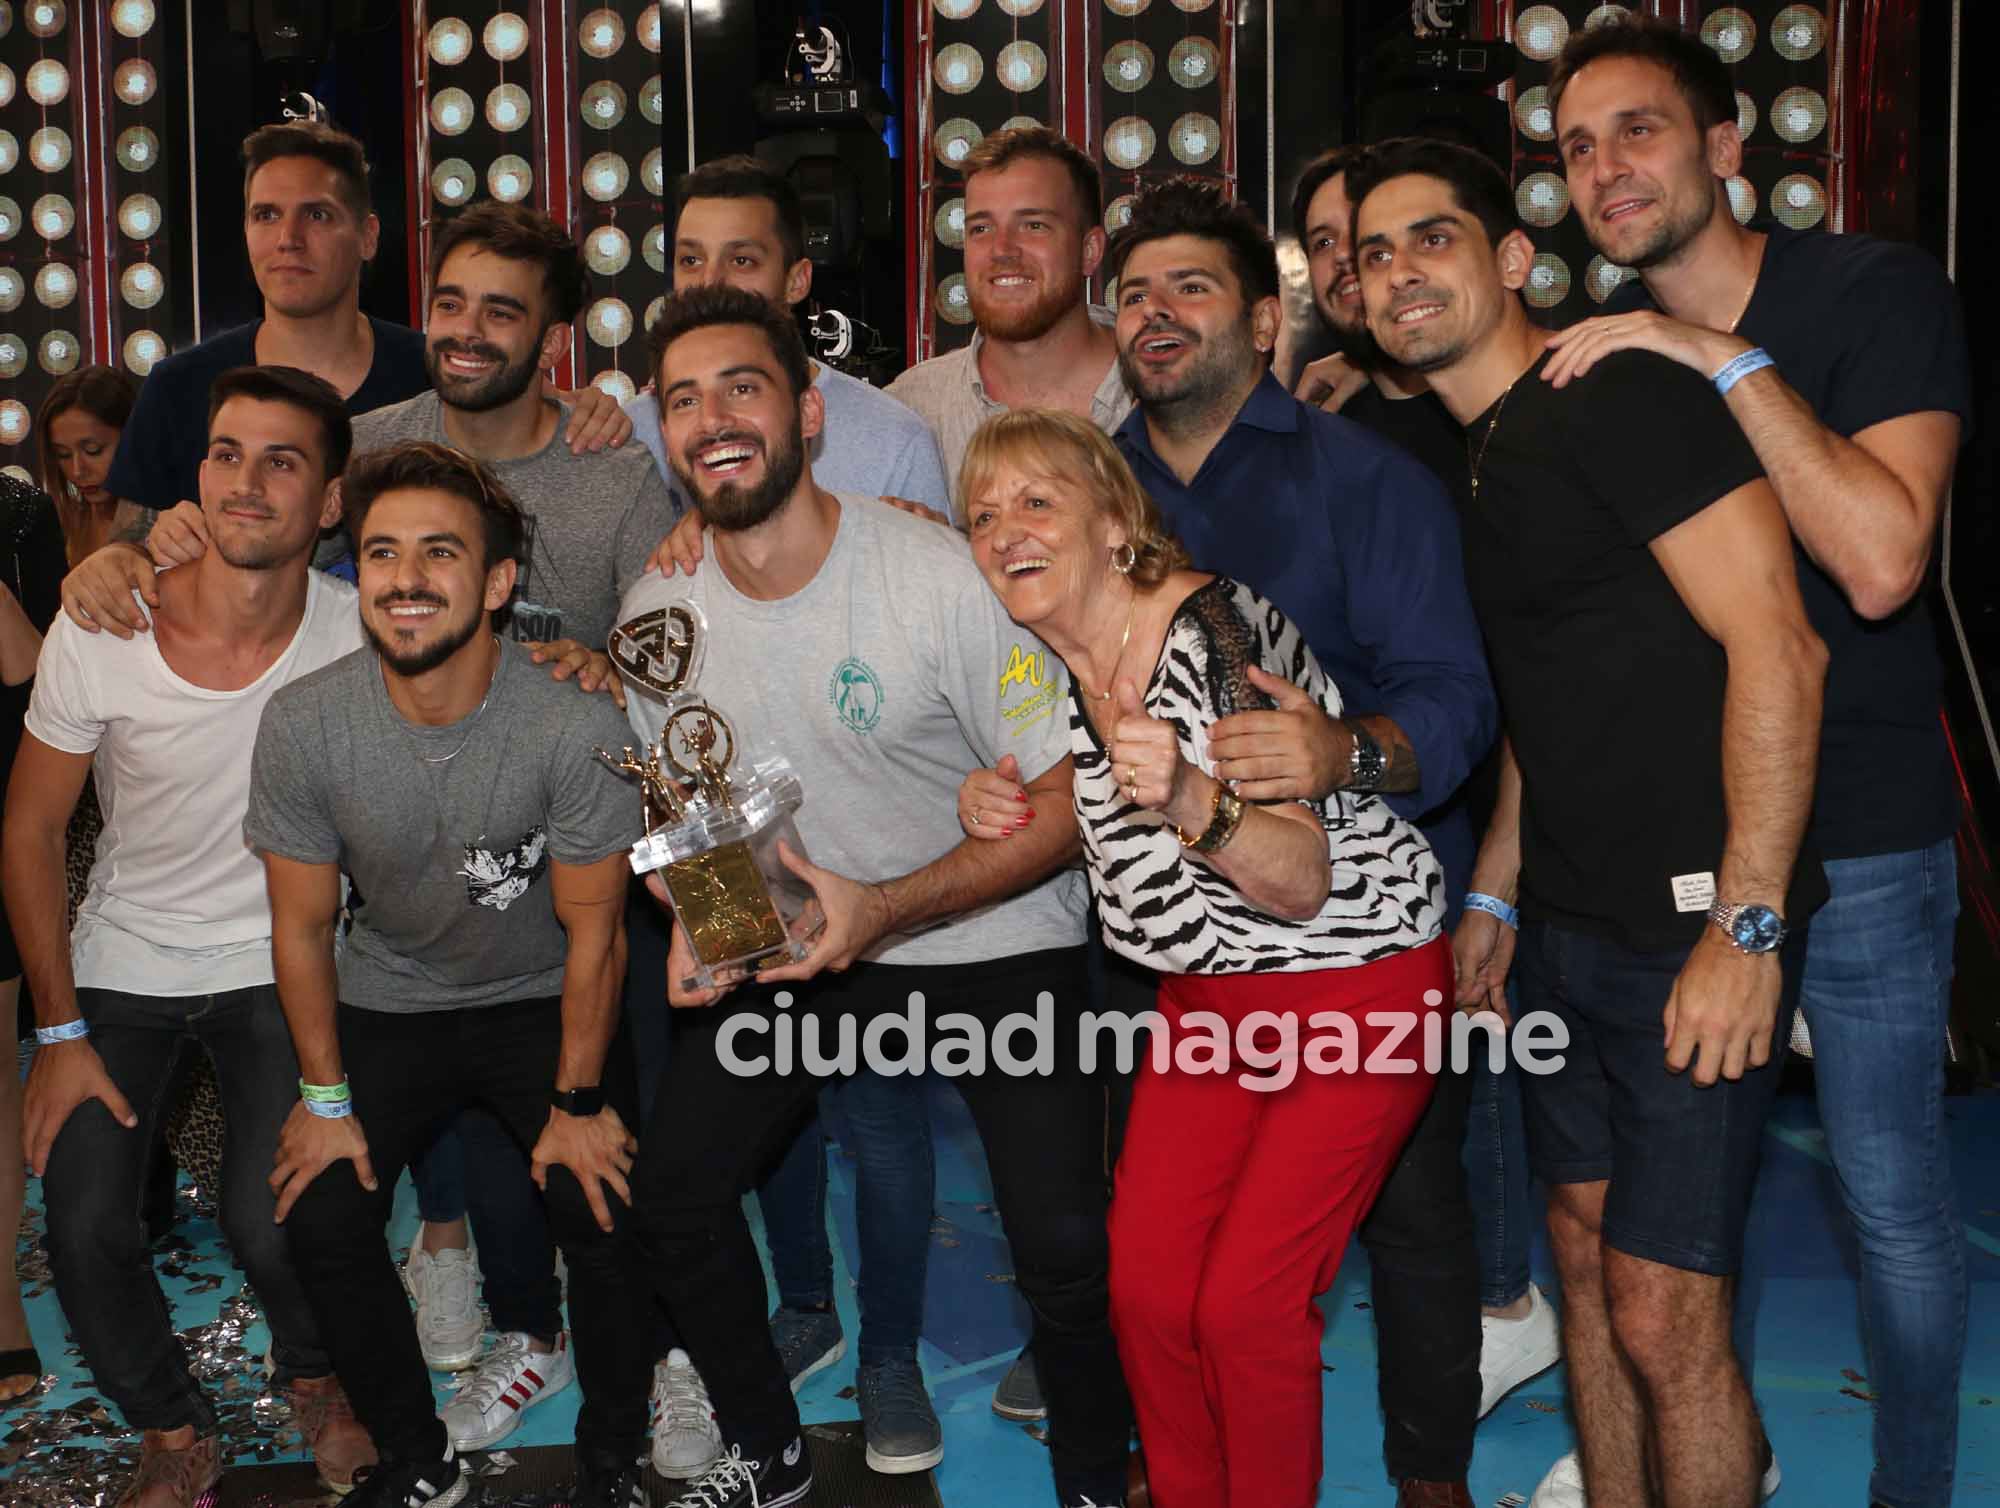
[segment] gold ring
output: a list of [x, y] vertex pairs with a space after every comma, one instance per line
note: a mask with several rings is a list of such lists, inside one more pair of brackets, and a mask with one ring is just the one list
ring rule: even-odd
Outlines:
[[981, 825], [981, 820], [977, 811], [973, 810], [970, 815], [971, 825], [976, 826]]

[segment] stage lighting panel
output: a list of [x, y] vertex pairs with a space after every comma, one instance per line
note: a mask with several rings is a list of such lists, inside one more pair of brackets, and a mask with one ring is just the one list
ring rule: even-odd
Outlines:
[[75, 270], [62, 262], [48, 262], [40, 269], [35, 278], [34, 289], [37, 301], [45, 307], [53, 309], [65, 307], [73, 301], [79, 288]]
[[38, 105], [50, 107], [60, 103], [69, 93], [69, 74], [63, 64], [51, 58], [42, 58], [27, 69], [24, 81], [26, 93]]
[[1047, 56], [1041, 47], [1029, 40], [1017, 39], [1002, 48], [996, 59], [995, 76], [1002, 87], [1015, 94], [1031, 92], [1041, 86], [1047, 75]]
[[121, 102], [130, 105], [142, 105], [152, 99], [157, 87], [157, 77], [153, 66], [142, 59], [130, 59], [119, 65], [114, 74], [114, 91]]
[[664, 198], [666, 187], [663, 150], [657, 147], [650, 150], [642, 160], [640, 177], [643, 186], [648, 193], [658, 198]]
[[1515, 196], [1518, 215], [1526, 224], [1542, 228], [1552, 227], [1564, 218], [1570, 208], [1570, 197], [1565, 180], [1555, 173], [1543, 171], [1530, 174], [1517, 186]]
[[1037, 127], [1046, 124], [1043, 120], [1036, 116], [1028, 114], [1020, 114], [1008, 118], [1002, 125], [1002, 129], [1009, 130]]
[[1171, 0], [1176, 8], [1185, 13], [1197, 13], [1208, 9], [1214, 4], [1214, 0]]
[[166, 343], [155, 331], [143, 329], [129, 335], [123, 344], [122, 353], [127, 368], [142, 379], [167, 353]]
[[666, 270], [665, 224], [655, 224], [646, 233], [642, 243], [642, 257], [648, 267], [655, 272], [663, 274]]
[[1220, 71], [1220, 54], [1215, 45], [1205, 37], [1189, 36], [1176, 43], [1168, 57], [1167, 74], [1172, 81], [1186, 89], [1205, 87], [1216, 82]]
[[426, 41], [427, 50], [432, 60], [442, 66], [449, 67], [463, 63], [473, 50], [473, 33], [464, 20], [454, 17], [436, 22], [429, 30]]
[[45, 173], [58, 173], [70, 164], [72, 153], [69, 135], [58, 127], [45, 127], [31, 135], [29, 146], [29, 157], [37, 169]]
[[116, 141], [114, 152], [120, 167], [135, 173], [148, 171], [158, 162], [160, 153], [158, 138], [153, 131], [144, 126], [132, 126], [121, 132]]
[[433, 197], [440, 203], [448, 207], [456, 207], [468, 203], [477, 188], [478, 176], [469, 162], [462, 158], [452, 157], [435, 164], [430, 175], [430, 185]]
[[615, 369], [600, 373], [592, 379], [591, 385], [604, 392], [621, 405], [631, 402], [637, 395], [637, 387], [629, 376]]
[[584, 124], [599, 130], [609, 130], [617, 126], [625, 117], [628, 101], [624, 90], [613, 80], [600, 80], [584, 89], [579, 102], [579, 111]]
[[996, 0], [999, 9], [1007, 15], [1017, 18], [1023, 18], [1034, 14], [1042, 8], [1044, 0]]
[[1824, 46], [1829, 30], [1824, 14], [1810, 5], [1790, 5], [1778, 13], [1771, 26], [1770, 35], [1772, 46], [1787, 61], [1796, 63], [1808, 61], [1817, 55]]
[[17, 400], [9, 399], [0, 402], [0, 442], [11, 446], [20, 444], [28, 437], [31, 421], [30, 413], [26, 406]]
[[9, 131], [0, 128], [0, 173], [10, 172], [18, 165], [20, 152], [18, 139]]
[[1735, 92], [1737, 111], [1737, 122], [1740, 135], [1746, 140], [1755, 132], [1759, 118], [1759, 113], [1755, 102], [1749, 94], [1740, 89]]
[[977, 124], [965, 117], [954, 117], [943, 122], [934, 134], [933, 141], [934, 153], [940, 165], [953, 169], [983, 138], [983, 133]]
[[140, 193], [128, 196], [120, 205], [117, 217], [121, 231], [132, 240], [145, 241], [157, 234], [163, 222], [162, 206], [152, 195]]
[[1200, 112], [1189, 112], [1176, 120], [1169, 133], [1169, 150], [1178, 162], [1191, 167], [1200, 166], [1211, 160], [1221, 150], [1222, 134], [1219, 123], [1212, 117]]
[[37, 346], [37, 360], [43, 370], [53, 376], [61, 376], [75, 369], [81, 357], [81, 343], [73, 333], [59, 328], [45, 333]]
[[464, 90], [454, 86], [439, 91], [431, 100], [429, 113], [432, 127], [445, 136], [457, 136], [469, 129], [478, 116], [471, 96]]
[[1805, 174], [1791, 174], [1779, 180], [1770, 196], [1771, 213], [1784, 224], [1796, 231], [1816, 228], [1825, 217], [1827, 206], [1824, 186], [1817, 179]]
[[1584, 29], [1589, 30], [1606, 24], [1618, 24], [1630, 19], [1631, 11], [1627, 5], [1611, 3], [1597, 5], [1584, 20]]
[[1103, 60], [1102, 69], [1107, 86], [1120, 93], [1131, 94], [1143, 89], [1153, 79], [1155, 68], [1154, 57], [1150, 48], [1136, 40], [1123, 40], [1108, 49]]
[[1619, 287], [1638, 275], [1634, 269], [1613, 263], [1598, 254], [1587, 265], [1584, 277], [1585, 291], [1593, 302], [1601, 304]]
[[1548, 88], [1538, 85], [1521, 92], [1514, 105], [1514, 117], [1517, 130], [1532, 141], [1547, 142], [1554, 140], [1554, 118]]
[[964, 240], [964, 225], [965, 203], [963, 196], [955, 196], [939, 206], [934, 217], [934, 233], [943, 245], [954, 248], [961, 248]]
[[665, 309], [665, 294], [656, 297], [648, 304], [644, 318], [642, 330], [650, 330], [659, 320], [663, 316]]
[[1126, 193], [1118, 196], [1106, 205], [1103, 219], [1104, 227], [1108, 233], [1114, 234], [1130, 222], [1136, 200], [1136, 194]]
[[20, 376], [26, 369], [28, 354], [25, 342], [16, 334], [8, 333], [0, 336], [0, 378], [14, 378]]
[[662, 30], [661, 7], [657, 2], [648, 5], [641, 11], [634, 32], [640, 46], [648, 52], [659, 53], [662, 47]]
[[1562, 258], [1551, 253], [1538, 253], [1533, 260], [1523, 292], [1530, 306], [1547, 310], [1558, 305], [1569, 295], [1572, 279], [1568, 266]]
[[609, 202], [617, 199], [625, 193], [629, 180], [629, 169], [623, 157], [614, 152], [597, 153], [585, 162], [583, 172], [583, 184], [587, 195], [600, 202]]
[[[497, 200], [506, 203], [520, 203], [532, 192], [534, 184], [534, 170], [525, 158], [517, 154], [508, 154], [496, 159], [488, 168], [486, 181], [489, 193]], [[585, 187], [596, 197], [605, 197], [594, 192], [591, 166], [600, 160], [594, 157], [585, 166]], [[622, 193], [624, 179], [623, 162], [619, 160], [619, 188]]]
[[19, 307], [25, 295], [24, 281], [18, 271], [11, 267], [0, 267], [0, 313], [10, 313]]
[[30, 218], [33, 230], [45, 240], [54, 241], [66, 237], [74, 227], [75, 221], [74, 207], [67, 196], [59, 194], [48, 194], [37, 199], [31, 209]]
[[648, 122], [658, 126], [663, 120], [663, 90], [660, 75], [653, 75], [643, 86], [640, 93], [640, 109], [643, 116]]
[[1787, 142], [1797, 145], [1813, 140], [1826, 129], [1828, 110], [1826, 99], [1815, 90], [1800, 86], [1789, 88], [1779, 94], [1770, 111], [1770, 122], [1774, 131]]
[[1515, 37], [1518, 48], [1527, 57], [1536, 61], [1547, 62], [1554, 60], [1567, 42], [1570, 29], [1567, 19], [1553, 5], [1535, 5], [1520, 13], [1515, 22]]
[[1157, 147], [1157, 134], [1151, 124], [1140, 116], [1124, 116], [1112, 122], [1106, 129], [1103, 141], [1104, 154], [1116, 167], [1129, 171], [1138, 169], [1153, 157]]
[[526, 127], [532, 116], [532, 100], [527, 91], [518, 84], [506, 83], [494, 87], [487, 95], [484, 107], [484, 117], [492, 128], [500, 132], [510, 132]]
[[111, 19], [113, 28], [121, 35], [133, 39], [141, 38], [150, 32], [157, 18], [154, 0], [118, 0], [112, 9]]
[[489, 57], [501, 62], [512, 61], [522, 56], [527, 50], [531, 40], [530, 28], [522, 16], [510, 11], [500, 11], [488, 21], [482, 32], [482, 44]]
[[23, 225], [23, 218], [18, 204], [11, 198], [0, 195], [0, 242], [11, 240], [17, 235]]
[[632, 312], [629, 305], [616, 296], [597, 299], [588, 310], [585, 323], [588, 335], [598, 346], [615, 349], [633, 336]]
[[1724, 7], [1709, 14], [1700, 27], [1700, 38], [1717, 53], [1725, 63], [1736, 64], [1749, 57], [1755, 46], [1757, 31], [1755, 20], [1745, 10], [1735, 7]]
[[1151, 0], [1105, 0], [1107, 9], [1116, 15], [1128, 18], [1138, 16], [1148, 8]]
[[141, 310], [149, 309], [157, 305], [166, 290], [165, 278], [155, 266], [148, 262], [139, 262], [127, 266], [120, 277], [120, 292], [127, 304]]
[[940, 16], [947, 20], [959, 21], [969, 19], [979, 8], [980, 0], [933, 0], [933, 7]]
[[15, 75], [12, 68], [0, 62], [0, 108], [11, 103], [15, 95], [17, 85]]
[[954, 273], [940, 281], [937, 288], [935, 304], [939, 317], [954, 325], [969, 325], [973, 319], [968, 287], [963, 273]]
[[625, 23], [618, 13], [607, 6], [588, 13], [579, 25], [578, 40], [580, 48], [589, 56], [600, 60], [610, 58], [620, 50], [626, 39]]
[[22, 13], [28, 32], [39, 38], [50, 38], [62, 31], [67, 19], [66, 7], [62, 0], [26, 0]]
[[933, 61], [932, 74], [937, 87], [952, 95], [966, 95], [977, 87], [984, 77], [984, 61], [977, 49], [967, 43], [951, 43], [940, 50]]

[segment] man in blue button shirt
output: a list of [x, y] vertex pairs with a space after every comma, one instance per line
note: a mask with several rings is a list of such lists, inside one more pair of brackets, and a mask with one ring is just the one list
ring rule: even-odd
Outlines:
[[[1143, 193], [1106, 259], [1116, 285], [1118, 359], [1139, 404], [1114, 439], [1198, 566], [1249, 583], [1293, 619], [1357, 716], [1336, 720], [1274, 681], [1277, 710], [1239, 713], [1218, 723], [1210, 736], [1219, 771], [1246, 799], [1315, 799], [1349, 786], [1382, 791], [1427, 834], [1443, 866], [1454, 917], [1470, 871], [1474, 836], [1455, 797], [1497, 735], [1497, 707], [1463, 577], [1457, 524], [1446, 489], [1424, 465], [1354, 423], [1297, 402], [1268, 370], [1280, 322], [1275, 249], [1253, 215], [1210, 182], [1177, 178]], [[1372, 1260], [1387, 1465], [1402, 1504], [1471, 1504], [1464, 1482], [1481, 1391], [1477, 1259], [1458, 1150], [1463, 1132], [1462, 1082], [1448, 1077], [1360, 1232]]]

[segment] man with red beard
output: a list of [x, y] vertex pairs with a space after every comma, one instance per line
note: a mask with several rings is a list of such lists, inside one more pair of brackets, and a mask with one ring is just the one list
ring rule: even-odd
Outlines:
[[969, 346], [912, 366], [887, 391], [923, 416], [937, 435], [948, 480], [954, 484], [971, 433], [991, 415], [1019, 405], [1058, 408], [1089, 419], [1108, 434], [1124, 421], [1134, 402], [1118, 367], [1110, 316], [1087, 303], [1086, 282], [1098, 269], [1106, 248], [1098, 170], [1088, 157], [1049, 128], [1034, 126], [999, 131], [985, 138], [963, 161], [965, 283], [976, 328]]

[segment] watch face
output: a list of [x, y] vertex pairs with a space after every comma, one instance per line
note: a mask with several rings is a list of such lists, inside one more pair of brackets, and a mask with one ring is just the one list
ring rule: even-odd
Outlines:
[[1772, 908], [1760, 905], [1751, 905], [1743, 908], [1734, 920], [1731, 931], [1734, 940], [1745, 952], [1767, 952], [1778, 946], [1782, 939], [1784, 931], [1782, 920]]

